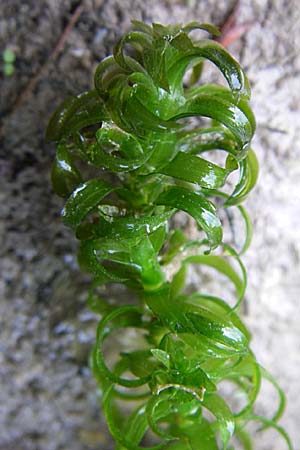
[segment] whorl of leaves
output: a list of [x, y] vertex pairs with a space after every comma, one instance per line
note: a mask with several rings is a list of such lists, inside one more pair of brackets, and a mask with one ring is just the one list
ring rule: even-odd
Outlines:
[[[219, 32], [210, 25], [194, 22], [184, 26], [147, 25], [133, 20], [133, 29], [117, 43], [112, 56], [103, 60], [96, 69], [94, 89], [67, 100], [60, 106], [51, 119], [47, 132], [48, 138], [57, 142], [57, 152], [52, 174], [54, 189], [61, 196], [67, 198], [62, 214], [64, 223], [72, 228], [81, 242], [79, 260], [81, 266], [94, 274], [89, 300], [93, 310], [102, 315], [92, 356], [92, 367], [102, 391], [102, 403], [110, 431], [116, 441], [118, 450], [156, 449], [197, 450], [233, 449], [236, 438], [245, 450], [252, 450], [251, 439], [245, 428], [249, 421], [259, 422], [264, 430], [270, 426], [278, 431], [290, 450], [292, 445], [286, 433], [277, 423], [284, 409], [284, 396], [276, 382], [258, 363], [249, 347], [250, 334], [237, 314], [246, 289], [246, 273], [239, 256], [247, 249], [251, 239], [251, 222], [241, 203], [255, 184], [258, 170], [256, 157], [250, 146], [256, 123], [248, 103], [250, 93], [248, 81], [239, 65], [222, 46], [211, 40], [194, 41], [189, 37], [192, 31], [198, 29], [214, 34]], [[236, 291], [236, 300], [231, 304], [218, 297], [185, 289], [187, 267], [192, 264], [209, 267], [228, 278]], [[220, 207], [234, 209], [235, 204], [245, 222], [246, 236], [245, 243], [239, 251], [223, 242], [221, 221], [217, 212], [215, 200]], [[134, 328], [145, 337], [139, 349], [129, 348], [118, 354], [118, 360], [112, 368], [106, 363], [103, 345], [113, 331], [126, 334], [125, 327]], [[262, 378], [268, 379], [279, 393], [279, 407], [268, 419], [255, 415], [254, 408]], [[125, 305], [121, 297], [117, 305], [107, 303], [97, 295], [97, 287], [105, 283], [123, 283], [136, 299], [136, 305]], [[229, 87], [197, 83], [205, 60], [212, 62], [223, 75]], [[192, 217], [199, 232], [199, 238], [192, 241], [184, 230], [172, 227], [172, 217], [179, 211], [183, 211]], [[219, 386], [224, 380], [229, 381], [241, 402], [233, 407]], [[222, 189], [233, 170], [240, 172], [230, 195]], [[145, 432], [150, 429], [160, 440], [151, 447], [143, 445]], [[224, 164], [213, 163], [208, 159], [216, 150], [227, 155]], [[122, 400], [134, 405], [126, 417], [120, 404]], [[87, 174], [92, 166], [99, 176], [90, 180]]]

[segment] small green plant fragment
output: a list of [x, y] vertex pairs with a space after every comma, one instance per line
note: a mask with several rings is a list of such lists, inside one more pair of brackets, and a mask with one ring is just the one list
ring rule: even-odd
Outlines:
[[11, 76], [14, 72], [15, 68], [14, 67], [14, 63], [16, 59], [16, 56], [13, 50], [12, 50], [8, 48], [6, 49], [5, 49], [2, 56], [3, 62], [3, 72], [5, 76]]

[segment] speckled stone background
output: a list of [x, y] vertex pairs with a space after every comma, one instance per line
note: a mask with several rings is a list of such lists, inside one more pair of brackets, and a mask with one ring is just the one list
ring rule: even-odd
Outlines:
[[[0, 159], [1, 183], [0, 212], [1, 216], [0, 347], [0, 450], [109, 450], [113, 448], [98, 406], [94, 382], [88, 368], [88, 354], [94, 338], [97, 319], [85, 306], [85, 294], [89, 279], [78, 271], [76, 260], [76, 244], [70, 232], [61, 225], [59, 213], [62, 204], [52, 191], [49, 178], [50, 165], [54, 155], [54, 146], [44, 141], [45, 128], [51, 114], [63, 98], [91, 87], [94, 68], [99, 60], [111, 52], [113, 44], [123, 31], [128, 30], [131, 18], [141, 18], [146, 21], [179, 22], [198, 20], [220, 24], [234, 2], [222, 0], [118, 0], [83, 0], [84, 10], [69, 36], [63, 51], [55, 61], [49, 61], [30, 96], [20, 106], [16, 102], [29, 79], [34, 76], [48, 59], [77, 3], [67, 0], [2, 0], [0, 7], [0, 53], [9, 46], [17, 56], [14, 75], [10, 77], [1, 76], [1, 150]], [[253, 346], [261, 363], [275, 375], [287, 394], [288, 406], [281, 422], [290, 433], [296, 450], [300, 450], [300, 333], [299, 271], [300, 241], [300, 15], [299, 0], [241, 0], [239, 21], [252, 20], [256, 22], [248, 34], [231, 46], [230, 50], [242, 64], [248, 73], [253, 91], [252, 104], [258, 124], [254, 145], [261, 165], [259, 184], [246, 203], [254, 221], [254, 237], [252, 246], [244, 260], [249, 271], [249, 284], [245, 317], [254, 335]], [[285, 450], [284, 444], [276, 434], [257, 435], [255, 450]], [[257, 411], [267, 414], [275, 399], [268, 385], [263, 388]]]

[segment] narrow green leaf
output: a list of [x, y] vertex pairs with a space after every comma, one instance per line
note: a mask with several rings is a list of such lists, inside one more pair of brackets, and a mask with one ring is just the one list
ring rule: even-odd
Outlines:
[[226, 450], [230, 440], [234, 432], [235, 426], [234, 418], [229, 408], [223, 399], [219, 395], [215, 394], [207, 394], [204, 398], [203, 405], [216, 417], [221, 439], [223, 447], [222, 446], [223, 450]]
[[190, 425], [185, 427], [184, 432], [184, 437], [179, 443], [169, 444], [166, 448], [166, 450], [219, 450], [214, 430], [209, 422], [202, 418], [201, 422]]
[[239, 255], [243, 255], [246, 252], [250, 245], [252, 240], [252, 223], [250, 218], [247, 212], [243, 206], [239, 205], [238, 204], [238, 208], [244, 220], [245, 224], [245, 240], [241, 249], [239, 252]]
[[[286, 399], [284, 393], [282, 389], [274, 378], [267, 370], [260, 366], [260, 370], [263, 378], [269, 381], [273, 386], [277, 392], [278, 397], [279, 401], [278, 403], [278, 407], [271, 420], [276, 423], [281, 417], [285, 409], [286, 403]], [[267, 424], [266, 426], [263, 428], [267, 428]]]
[[89, 146], [86, 151], [89, 161], [97, 167], [102, 167], [114, 172], [125, 172], [135, 170], [145, 163], [148, 155], [144, 154], [143, 150], [139, 142], [134, 136], [114, 127], [110, 124], [104, 123], [100, 129], [96, 133], [97, 142]]
[[186, 276], [187, 274], [186, 265], [182, 265], [181, 269], [175, 274], [172, 280], [171, 285], [171, 295], [175, 297], [176, 296], [180, 293], [182, 289], [184, 289], [186, 282]]
[[189, 100], [179, 109], [177, 114], [170, 118], [173, 120], [177, 120], [185, 117], [198, 116], [202, 116], [209, 117], [225, 125], [233, 134], [239, 147], [240, 155], [244, 156], [245, 152], [248, 148], [250, 142], [254, 131], [252, 126], [248, 118], [242, 110], [232, 102], [220, 98], [216, 96], [204, 94], [200, 94], [200, 95]]
[[57, 141], [63, 138], [67, 138], [69, 135], [77, 133], [85, 127], [96, 124], [100, 124], [101, 121], [110, 119], [109, 117], [102, 100], [96, 90], [90, 90], [68, 99], [59, 106], [51, 118], [46, 133], [46, 138], [50, 140]]
[[[142, 447], [135, 443], [135, 439], [133, 440], [127, 437], [123, 430], [117, 424], [113, 414], [112, 407], [113, 398], [112, 400], [113, 390], [112, 386], [108, 389], [107, 389], [104, 396], [103, 405], [107, 422], [110, 432], [118, 444], [123, 448], [127, 450], [163, 450], [165, 447], [165, 443], [160, 444], [148, 447]], [[143, 420], [137, 422], [142, 429], [143, 427]]]
[[184, 245], [187, 241], [187, 237], [185, 235], [183, 231], [177, 228], [177, 229], [172, 230], [168, 235], [167, 248], [166, 252], [161, 256], [161, 260], [163, 264], [168, 264], [179, 252], [183, 250], [184, 246]]
[[229, 321], [215, 318], [203, 311], [199, 313], [186, 304], [179, 298], [171, 298], [170, 293], [170, 285], [166, 283], [158, 290], [151, 293], [145, 293], [145, 300], [149, 307], [172, 332], [176, 334], [190, 333], [193, 335], [199, 335], [209, 338], [213, 342], [219, 343], [229, 348], [234, 352], [248, 352], [248, 341], [244, 334]]
[[216, 210], [213, 204], [197, 193], [185, 189], [180, 187], [170, 187], [161, 194], [156, 201], [156, 204], [169, 206], [178, 209], [182, 210], [194, 217], [201, 229], [203, 229], [207, 236], [212, 249], [217, 247], [222, 242], [222, 228], [221, 223], [216, 214]]
[[153, 33], [152, 27], [144, 22], [140, 21], [136, 19], [132, 19], [131, 22], [133, 26], [132, 25], [133, 30], [137, 31], [141, 31], [147, 34], [152, 36], [152, 31]]
[[188, 131], [178, 132], [178, 136], [177, 145], [180, 150], [189, 153], [197, 155], [209, 150], [216, 150], [220, 149], [225, 150], [234, 156], [238, 153], [237, 152], [236, 143], [234, 139], [234, 135], [227, 129], [218, 125], [217, 127], [212, 127], [201, 129], [196, 129]]
[[248, 420], [260, 422], [265, 426], [263, 427], [271, 428], [275, 429], [282, 437], [284, 440], [289, 450], [293, 450], [293, 445], [290, 438], [285, 430], [280, 426], [273, 421], [261, 416], [254, 415], [250, 415]]
[[115, 189], [107, 183], [100, 179], [93, 179], [78, 186], [69, 198], [62, 211], [62, 215], [64, 223], [72, 228], [76, 228], [85, 217], [100, 203], [102, 199]]
[[248, 102], [243, 98], [236, 98], [232, 92], [232, 91], [225, 87], [214, 84], [206, 84], [199, 87], [199, 86], [189, 90], [187, 97], [189, 99], [199, 96], [204, 94], [213, 96], [235, 104], [245, 115], [249, 121], [251, 125], [254, 134], [254, 132], [256, 127], [256, 123], [254, 115], [250, 107]]
[[150, 350], [154, 357], [160, 362], [168, 369], [170, 368], [170, 355], [166, 352], [164, 350], [158, 349], [152, 349]]
[[101, 61], [98, 65], [95, 72], [94, 77], [94, 81], [95, 87], [98, 93], [101, 97], [105, 93], [107, 94], [108, 89], [112, 85], [117, 81], [119, 81], [127, 75], [127, 72], [119, 66], [117, 65], [113, 56], [108, 56]]
[[[127, 422], [124, 427], [123, 433], [128, 441], [136, 445], [141, 441], [148, 427], [147, 417], [145, 411], [145, 405], [142, 405], [135, 411], [131, 414]], [[123, 450], [128, 450], [124, 447], [122, 447]]]
[[243, 447], [243, 450], [254, 450], [252, 444], [252, 440], [249, 433], [243, 428], [239, 428], [237, 425], [235, 433]]
[[224, 323], [209, 319], [202, 315], [197, 313], [187, 312], [184, 316], [189, 322], [189, 326], [184, 326], [185, 329], [182, 329], [182, 332], [187, 332], [203, 334], [205, 336], [213, 340], [236, 349], [235, 351], [246, 350], [248, 344], [246, 339], [239, 329], [235, 327], [229, 323]]
[[193, 263], [202, 264], [213, 268], [220, 273], [224, 275], [234, 284], [238, 298], [235, 307], [240, 303], [244, 295], [246, 288], [247, 283], [246, 272], [244, 267], [242, 263], [237, 254], [234, 253], [233, 255], [237, 261], [240, 266], [242, 274], [242, 278], [239, 276], [232, 266], [226, 259], [227, 258], [217, 255], [197, 255], [188, 257], [183, 261], [186, 263]]
[[113, 218], [109, 221], [100, 217], [98, 221], [94, 223], [83, 224], [77, 228], [76, 235], [78, 239], [94, 239], [106, 237], [105, 238], [122, 240], [134, 238], [137, 240], [144, 236], [152, 233], [165, 226], [173, 213], [173, 211], [167, 213], [150, 216], [146, 216], [138, 218], [130, 217], [121, 217]]
[[157, 256], [155, 251], [148, 236], [145, 236], [136, 246], [132, 247], [130, 255], [133, 266], [140, 270], [140, 274], [141, 280], [143, 287], [146, 291], [156, 290], [161, 286], [164, 281], [164, 276], [162, 271], [160, 265], [157, 260]]
[[[175, 36], [171, 43], [175, 47], [180, 51], [178, 53], [168, 68], [168, 76], [171, 85], [174, 85], [178, 87], [188, 66], [195, 61], [198, 62], [201, 57], [209, 60], [218, 67], [227, 81], [231, 90], [236, 94], [244, 96], [246, 98], [250, 98], [250, 89], [248, 80], [246, 76], [237, 61], [219, 44], [210, 40], [202, 40], [195, 45], [190, 46], [187, 39], [184, 38], [184, 32], [179, 35]], [[184, 47], [182, 41], [183, 37], [187, 43]]]
[[[97, 341], [94, 353], [94, 366], [104, 378], [106, 378], [113, 382], [126, 387], [137, 387], [146, 384], [149, 380], [149, 376], [144, 376], [134, 379], [121, 378], [113, 371], [109, 370], [105, 362], [102, 347], [104, 341], [113, 330], [124, 327], [132, 327], [143, 328], [143, 324], [141, 318], [141, 313], [138, 308], [131, 306], [124, 306], [114, 310], [102, 319], [98, 326], [97, 333]], [[118, 321], [114, 320], [118, 317]]]
[[255, 154], [253, 150], [249, 149], [247, 157], [241, 163], [241, 172], [240, 179], [229, 199], [225, 202], [225, 206], [229, 206], [238, 204], [245, 200], [249, 192], [253, 189], [256, 184], [258, 177], [259, 171], [259, 167], [257, 159]]
[[217, 297], [196, 292], [186, 297], [185, 296], [185, 301], [190, 304], [190, 303], [198, 307], [204, 308], [206, 309], [215, 315], [220, 317], [224, 319], [229, 319], [233, 324], [236, 328], [237, 327], [244, 335], [249, 342], [252, 336], [240, 318], [227, 303], [222, 299]]
[[159, 172], [169, 176], [193, 183], [194, 183], [207, 188], [217, 188], [223, 186], [228, 176], [231, 172], [231, 170], [224, 169], [206, 160], [193, 155], [187, 154], [183, 152], [179, 152], [176, 157], [159, 171]]
[[138, 350], [134, 351], [122, 353], [122, 360], [126, 360], [126, 368], [124, 371], [129, 369], [132, 374], [137, 377], [147, 377], [152, 376], [158, 365], [157, 362], [152, 359], [151, 360], [152, 352], [148, 350]]
[[[87, 240], [82, 242], [79, 252], [78, 257], [78, 261], [81, 268], [90, 272], [96, 275], [98, 279], [101, 284], [108, 282], [124, 282], [128, 280], [128, 275], [125, 270], [121, 273], [117, 273], [104, 266], [102, 263], [101, 258], [99, 258], [97, 254], [98, 246], [97, 247], [98, 241], [91, 240]], [[103, 256], [105, 257], [105, 253]], [[103, 244], [103, 242], [100, 243]]]
[[196, 29], [200, 29], [208, 32], [213, 35], [220, 36], [221, 34], [220, 30], [216, 27], [213, 25], [206, 23], [201, 23], [196, 21], [192, 21], [182, 28], [183, 31], [188, 33]]
[[152, 41], [150, 37], [146, 33], [139, 31], [131, 31], [133, 32], [126, 33], [118, 42], [115, 46], [113, 51], [114, 59], [118, 65], [126, 70], [130, 71], [137, 71], [137, 69], [143, 70], [143, 68], [137, 66], [138, 63], [133, 58], [129, 58], [125, 56], [124, 51], [124, 45], [129, 44], [138, 50], [141, 48], [143, 48], [144, 53], [147, 48], [151, 48]]
[[62, 143], [58, 145], [57, 150], [55, 161], [52, 167], [51, 176], [51, 180], [55, 191], [58, 195], [62, 197], [66, 197], [70, 195], [75, 188], [82, 182], [82, 178], [80, 173], [74, 164], [73, 160], [67, 149], [65, 144]]

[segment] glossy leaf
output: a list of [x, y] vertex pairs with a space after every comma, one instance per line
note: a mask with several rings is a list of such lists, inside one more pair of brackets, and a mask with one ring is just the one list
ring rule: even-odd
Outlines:
[[153, 312], [159, 316], [163, 324], [169, 328], [175, 334], [187, 333], [204, 336], [216, 342], [228, 347], [232, 352], [247, 352], [247, 340], [240, 330], [231, 323], [214, 318], [205, 311], [201, 311], [197, 310], [193, 311], [178, 299], [170, 298], [170, 286], [166, 284], [153, 294], [145, 293], [145, 300]]
[[190, 63], [197, 58], [205, 58], [209, 60], [217, 66], [223, 74], [227, 81], [232, 91], [249, 98], [250, 92], [248, 80], [238, 64], [230, 54], [218, 43], [207, 40], [202, 40], [200, 44], [201, 45], [193, 46], [184, 33], [181, 33], [173, 38], [172, 44], [177, 50], [181, 51], [169, 69], [169, 76], [170, 84], [178, 84], [178, 79], [182, 78], [186, 69]]
[[77, 187], [68, 200], [62, 212], [63, 221], [67, 225], [75, 229], [87, 215], [100, 203], [102, 199], [114, 190], [109, 184], [100, 179], [94, 179], [82, 184]]
[[78, 185], [82, 183], [82, 178], [80, 173], [74, 164], [73, 160], [66, 147], [63, 143], [58, 145], [55, 162], [52, 167], [51, 175], [51, 179], [53, 187], [55, 191], [59, 196], [64, 197], [69, 196], [72, 192]]
[[216, 27], [208, 23], [202, 23], [195, 21], [193, 21], [191, 22], [182, 28], [183, 31], [188, 33], [194, 30], [199, 29], [206, 31], [216, 36], [220, 36], [220, 30]]
[[210, 162], [196, 156], [187, 154], [183, 152], [179, 152], [175, 158], [168, 164], [161, 169], [160, 172], [166, 175], [176, 178], [203, 186], [207, 188], [218, 188], [224, 185], [228, 176], [232, 171], [221, 168]]
[[213, 204], [197, 193], [178, 187], [170, 187], [161, 194], [156, 201], [156, 204], [168, 206], [185, 211], [193, 217], [201, 229], [203, 229], [207, 236], [212, 249], [217, 247], [221, 243], [222, 237], [222, 230], [221, 223], [216, 214], [216, 210]]
[[92, 90], [78, 95], [66, 100], [65, 102], [61, 104], [52, 117], [48, 126], [46, 135], [47, 139], [57, 141], [70, 135], [78, 132], [85, 127], [96, 124], [100, 124], [100, 122], [109, 118], [108, 114], [105, 108], [103, 101], [98, 94], [96, 90]]
[[246, 198], [248, 194], [254, 187], [257, 181], [259, 168], [257, 159], [255, 154], [253, 150], [250, 148], [246, 159], [241, 162], [241, 172], [240, 179], [229, 199], [226, 201], [225, 206], [235, 205], [241, 203]]
[[166, 352], [164, 350], [158, 349], [151, 349], [151, 352], [156, 359], [162, 363], [165, 367], [169, 369], [170, 367], [170, 355]]
[[137, 218], [131, 217], [124, 218], [122, 217], [111, 218], [110, 221], [100, 217], [97, 222], [84, 224], [80, 227], [77, 228], [77, 238], [82, 240], [89, 239], [95, 239], [103, 237], [120, 240], [135, 237], [137, 240], [146, 235], [153, 233], [161, 228], [166, 226], [168, 220], [173, 213], [173, 211], [162, 214]]
[[[144, 153], [142, 148], [138, 141], [131, 135], [123, 132], [105, 123], [97, 132], [96, 135], [97, 143], [91, 145], [87, 150], [87, 154], [90, 162], [97, 167], [103, 167], [113, 172], [125, 172], [135, 170], [145, 163], [147, 157]], [[118, 153], [121, 156], [117, 156]]]
[[218, 96], [203, 94], [201, 94], [189, 100], [179, 109], [177, 114], [170, 119], [177, 120], [185, 117], [198, 116], [202, 116], [209, 117], [225, 125], [234, 135], [238, 144], [240, 153], [244, 156], [253, 135], [253, 128], [248, 118], [241, 109], [238, 108], [233, 102], [219, 98]]
[[239, 265], [242, 277], [239, 275], [237, 273], [230, 263], [227, 261], [225, 257], [213, 255], [198, 255], [189, 257], [184, 260], [184, 263], [195, 263], [205, 265], [213, 268], [220, 273], [224, 275], [234, 284], [236, 291], [237, 296], [237, 300], [235, 304], [234, 309], [239, 305], [243, 298], [246, 289], [247, 283], [247, 278], [245, 268], [236, 252], [228, 246], [223, 246], [228, 250], [230, 255], [234, 257]]
[[[138, 309], [134, 307], [126, 306], [128, 307], [122, 307], [115, 310], [106, 316], [99, 324], [97, 332], [97, 340], [94, 355], [94, 365], [103, 375], [103, 376], [120, 385], [130, 387], [135, 387], [143, 385], [149, 380], [149, 376], [139, 378], [135, 380], [129, 379], [121, 378], [108, 369], [104, 361], [104, 357], [102, 349], [103, 341], [113, 329], [123, 327], [142, 327], [142, 323], [140, 313]], [[119, 321], [118, 325], [110, 324], [116, 317], [122, 317]]]
[[215, 394], [208, 394], [204, 397], [203, 404], [217, 419], [217, 426], [219, 430], [222, 444], [224, 450], [227, 449], [229, 441], [234, 432], [235, 426], [234, 419], [232, 414], [229, 408], [223, 399], [219, 395]]

